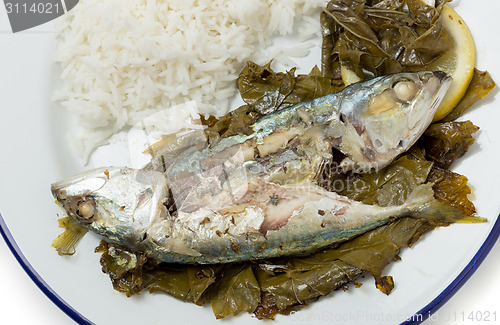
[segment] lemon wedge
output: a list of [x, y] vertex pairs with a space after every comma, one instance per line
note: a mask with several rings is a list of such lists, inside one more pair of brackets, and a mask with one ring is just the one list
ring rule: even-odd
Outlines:
[[458, 104], [464, 95], [473, 77], [476, 58], [476, 52], [474, 42], [471, 34], [463, 19], [449, 6], [444, 6], [441, 15], [442, 23], [444, 30], [448, 32], [454, 41], [453, 46], [441, 57], [429, 65], [428, 69], [434, 71], [443, 71], [453, 78], [451, 85], [446, 95], [442, 101], [433, 119], [434, 122], [440, 120], [450, 113], [453, 108]]
[[[463, 19], [449, 6], [444, 6], [440, 18], [442, 21], [443, 30], [447, 31], [453, 40], [451, 48], [438, 59], [425, 68], [426, 70], [437, 71], [443, 71], [453, 79], [449, 89], [446, 95], [443, 99], [434, 116], [433, 122], [443, 119], [460, 101], [464, 95], [473, 77], [476, 58], [476, 52], [474, 42], [471, 34]], [[346, 86], [361, 80], [353, 71], [341, 65], [341, 76], [343, 81]]]

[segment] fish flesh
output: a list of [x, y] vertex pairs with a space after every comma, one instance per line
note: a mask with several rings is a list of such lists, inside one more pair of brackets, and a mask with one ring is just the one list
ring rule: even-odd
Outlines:
[[402, 216], [412, 216], [445, 222], [457, 221], [464, 216], [459, 211], [435, 201], [431, 184], [418, 186], [403, 205], [384, 207], [363, 204], [318, 187], [317, 178], [323, 164], [331, 159], [331, 148], [337, 148], [347, 156], [341, 166], [348, 169], [366, 165], [370, 168], [382, 168], [415, 142], [429, 124], [451, 80], [442, 72], [416, 72], [385, 76], [351, 85], [340, 92], [287, 108], [262, 117], [251, 126], [252, 131], [221, 139], [216, 143], [200, 145], [196, 137], [177, 137], [174, 145], [162, 144], [152, 154], [152, 162], [143, 169], [120, 167], [99, 168], [52, 184], [52, 192], [57, 201], [70, 216], [89, 229], [103, 236], [109, 241], [164, 262], [212, 264], [310, 253], [328, 245], [347, 240]]

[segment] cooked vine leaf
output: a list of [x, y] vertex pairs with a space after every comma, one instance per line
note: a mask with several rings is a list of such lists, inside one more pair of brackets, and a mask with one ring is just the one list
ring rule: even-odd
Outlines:
[[435, 225], [423, 220], [408, 218], [404, 218], [371, 231], [366, 233], [352, 240], [342, 244], [336, 249], [336, 254], [339, 254], [339, 259], [364, 271], [368, 272], [377, 278], [381, 276], [384, 268], [394, 260], [399, 254], [401, 248], [412, 246], [423, 234], [435, 228]]
[[259, 320], [268, 319], [274, 320], [276, 315], [280, 313], [280, 311], [277, 306], [275, 296], [269, 293], [263, 293], [261, 297], [261, 302], [257, 307], [254, 312], [254, 314]]
[[319, 262], [309, 270], [301, 272], [295, 272], [291, 269], [267, 279], [260, 284], [263, 292], [270, 294], [274, 297], [276, 307], [280, 311], [285, 311], [291, 307], [305, 304], [309, 301], [318, 297], [327, 295], [332, 291], [360, 275], [363, 272], [355, 267], [338, 260], [328, 261]]
[[419, 160], [411, 159], [407, 156], [403, 156], [392, 163], [382, 170], [361, 174], [341, 174], [326, 176], [327, 177], [333, 177], [333, 181], [328, 182], [331, 188], [326, 188], [335, 191], [354, 200], [362, 202], [366, 204], [376, 204], [382, 206], [402, 204], [411, 192], [416, 186], [424, 183], [432, 167], [432, 163], [424, 160]]
[[464, 176], [458, 174], [443, 168], [435, 167], [434, 166], [427, 180], [434, 183], [433, 189], [434, 189], [436, 199], [444, 203], [446, 203], [462, 211], [467, 215], [473, 215], [476, 211], [474, 204], [468, 199], [468, 195], [472, 192], [468, 184], [468, 179]]
[[411, 246], [425, 233], [431, 230], [436, 226], [426, 221], [409, 218], [404, 218], [392, 223], [381, 227], [340, 245], [336, 248], [326, 249], [310, 256], [281, 259], [274, 262], [261, 262], [256, 272], [263, 294], [265, 298], [256, 310], [257, 316], [261, 318], [273, 318], [276, 312], [286, 313], [293, 307], [301, 306], [322, 296], [326, 296], [332, 291], [340, 288], [347, 283], [355, 281], [365, 270], [377, 277], [380, 277], [384, 268], [397, 258], [401, 248]]
[[142, 275], [143, 267], [147, 260], [144, 254], [136, 254], [128, 251], [118, 246], [101, 241], [95, 251], [102, 253], [100, 260], [103, 272], [109, 275], [115, 290], [125, 293], [129, 297], [133, 295], [138, 294], [142, 291], [143, 287]]
[[334, 20], [323, 11], [320, 16], [320, 20], [322, 31], [323, 39], [322, 43], [321, 60], [321, 71], [323, 77], [331, 78], [340, 84], [342, 84], [341, 73], [341, 67], [340, 62], [337, 55], [333, 53], [333, 49], [342, 31], [342, 27], [340, 25], [336, 24]]
[[217, 118], [211, 115], [207, 117], [201, 115], [201, 123], [206, 126], [205, 132], [210, 144], [214, 144], [221, 138], [229, 137], [238, 134], [249, 134], [253, 131], [250, 126], [253, 125], [256, 120], [262, 116], [262, 114], [258, 112], [248, 105], [243, 105], [237, 109], [221, 117]]
[[428, 160], [435, 162], [437, 166], [444, 168], [449, 168], [454, 161], [464, 156], [468, 149], [475, 141], [473, 134], [477, 132], [480, 129], [470, 121], [463, 122], [454, 122], [436, 123], [429, 126], [420, 140], [426, 148], [426, 155]]
[[143, 254], [132, 253], [122, 247], [101, 241], [100, 245], [96, 248], [96, 252], [102, 253], [100, 261], [103, 272], [109, 275], [114, 287], [117, 291], [123, 292], [128, 296], [140, 294], [142, 290], [149, 290], [150, 293], [160, 292], [168, 294], [180, 300], [193, 302], [199, 305], [205, 304], [205, 295], [206, 291], [215, 281], [222, 268], [221, 266], [208, 266], [174, 265], [162, 263], [146, 258]]
[[355, 266], [364, 271], [368, 272], [376, 277], [380, 277], [385, 267], [394, 260], [394, 259], [400, 252], [400, 247], [399, 247], [391, 241], [383, 239], [374, 243], [367, 243], [366, 246], [359, 246], [361, 239], [352, 243], [352, 249], [349, 244], [349, 251], [339, 258], [346, 263]]
[[192, 302], [198, 305], [204, 305], [206, 301], [205, 294], [207, 290], [216, 280], [219, 267], [207, 267], [184, 265], [173, 265], [162, 263], [152, 267], [145, 267], [143, 270], [143, 289], [147, 289], [151, 293], [160, 292], [168, 294], [180, 300]]
[[464, 96], [460, 102], [441, 122], [447, 122], [452, 121], [463, 115], [474, 103], [483, 98], [492, 90], [496, 87], [496, 85], [491, 76], [487, 71], [480, 71], [475, 68], [473, 78]]
[[151, 293], [155, 293], [159, 292], [168, 294], [180, 300], [191, 302], [195, 302], [194, 298], [191, 292], [190, 280], [188, 276], [186, 268], [175, 268], [160, 267], [143, 273], [143, 278], [144, 284], [142, 289], [146, 289]]
[[383, 276], [385, 277], [376, 278], [376, 285], [377, 289], [378, 289], [385, 294], [388, 295], [391, 293], [394, 288], [394, 280], [392, 276]]
[[364, 18], [365, 14], [363, 4], [358, 1], [331, 1], [324, 12], [334, 20], [336, 24], [342, 27], [344, 31], [340, 34], [332, 52], [337, 55], [342, 65], [350, 69], [360, 76], [369, 73], [371, 77], [377, 74], [376, 67], [383, 67], [392, 73], [401, 71], [401, 67], [398, 61], [388, 55], [380, 45], [376, 33], [372, 29]]
[[236, 315], [243, 311], [252, 312], [257, 308], [261, 300], [261, 289], [255, 277], [251, 266], [247, 263], [243, 263], [225, 270], [210, 292], [212, 309], [217, 319], [223, 318], [229, 316]]
[[418, 0], [395, 1], [343, 0], [332, 0], [328, 4], [321, 19], [323, 34], [322, 56], [323, 62], [323, 76], [338, 77], [341, 65], [356, 73], [362, 79], [369, 78], [387, 74], [424, 68], [444, 54], [453, 44], [450, 35], [444, 31], [438, 18], [443, 6], [447, 1], [438, 1], [435, 7], [429, 6]]
[[343, 84], [339, 83], [332, 79], [321, 76], [321, 72], [317, 66], [315, 66], [308, 75], [298, 75], [295, 79], [294, 86], [291, 93], [287, 95], [279, 109], [285, 108], [309, 100], [325, 96], [339, 91], [343, 88]]
[[207, 267], [199, 266], [187, 266], [186, 271], [189, 281], [191, 294], [195, 302], [200, 305], [204, 305], [204, 295], [208, 289], [216, 280], [219, 273], [222, 268], [221, 266], [211, 266]]
[[295, 76], [295, 68], [285, 72], [276, 72], [270, 67], [271, 61], [263, 67], [252, 62], [248, 62], [238, 78], [238, 88], [242, 98], [245, 103], [250, 106], [252, 110], [260, 114], [268, 114], [281, 109], [309, 100], [337, 92], [343, 88], [342, 84], [330, 78], [322, 77], [319, 69], [315, 66], [308, 75], [301, 75]]
[[264, 66], [260, 66], [252, 62], [248, 62], [246, 66], [240, 74], [237, 83], [243, 101], [252, 107], [253, 109], [261, 114], [268, 114], [278, 109], [288, 94], [292, 92], [294, 86], [295, 80], [294, 74], [295, 68], [285, 73], [276, 73], [270, 68], [271, 62]]

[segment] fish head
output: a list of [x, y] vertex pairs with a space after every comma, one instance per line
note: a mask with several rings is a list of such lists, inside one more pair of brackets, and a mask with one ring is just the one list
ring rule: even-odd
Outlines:
[[95, 169], [72, 177], [56, 183], [52, 184], [51, 188], [54, 197], [67, 213], [83, 226], [107, 238], [112, 242], [123, 244], [133, 247], [145, 239], [147, 231], [157, 218], [165, 218], [161, 213], [167, 213], [163, 206], [163, 201], [166, 196], [167, 187], [166, 180], [162, 173], [149, 170], [140, 170], [117, 167]]
[[422, 72], [402, 73], [379, 77], [353, 85], [342, 98], [340, 110], [340, 120], [346, 127], [342, 142], [341, 149], [348, 157], [350, 161], [369, 168], [381, 168], [390, 163], [396, 156], [405, 151], [417, 141], [431, 122], [437, 110], [451, 83], [451, 79], [443, 72], [420, 71]]

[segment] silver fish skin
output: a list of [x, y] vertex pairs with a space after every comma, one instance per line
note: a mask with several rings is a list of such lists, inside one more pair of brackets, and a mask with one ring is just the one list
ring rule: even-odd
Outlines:
[[187, 263], [214, 264], [311, 253], [323, 247], [347, 240], [402, 216], [414, 216], [442, 222], [455, 222], [464, 216], [457, 210], [436, 202], [431, 183], [418, 186], [403, 205], [384, 207], [362, 204], [309, 183], [290, 185], [277, 185], [260, 179], [252, 181], [245, 195], [232, 205], [217, 211], [207, 206], [192, 212], [180, 212], [175, 216], [169, 214], [163, 203], [168, 187], [164, 174], [157, 171], [112, 167], [94, 170], [52, 185], [52, 192], [67, 213], [89, 229], [105, 237], [107, 241], [128, 247], [132, 251], [145, 253], [148, 257], [170, 263]]
[[[364, 164], [378, 168], [386, 165], [415, 142], [430, 122], [451, 80], [444, 74], [437, 72], [418, 72], [386, 76], [352, 85], [340, 92], [307, 102], [264, 116], [252, 126], [253, 132], [222, 139], [213, 146], [195, 145], [169, 156], [160, 151], [153, 155], [152, 164], [141, 170], [119, 167], [101, 168], [52, 184], [52, 193], [67, 213], [86, 227], [111, 241], [165, 262], [182, 263], [220, 263], [308, 253], [330, 244], [346, 240], [400, 216], [417, 214], [433, 219], [443, 215], [453, 220], [459, 217], [456, 212], [436, 203], [429, 186], [421, 188], [404, 205], [384, 208], [364, 205], [320, 188], [315, 181], [323, 163], [331, 158], [331, 147], [336, 147], [348, 156], [343, 163], [347, 169]], [[173, 200], [176, 212], [170, 214]]]

